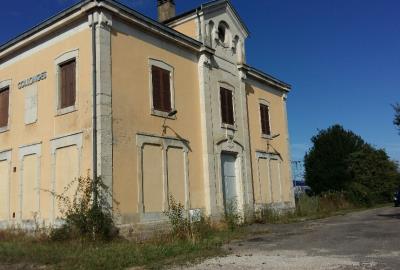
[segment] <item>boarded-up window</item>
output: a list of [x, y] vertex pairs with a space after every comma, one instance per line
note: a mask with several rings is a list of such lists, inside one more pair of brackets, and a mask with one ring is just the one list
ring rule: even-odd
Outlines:
[[22, 197], [20, 208], [22, 215], [22, 220], [30, 220], [34, 219], [35, 213], [37, 213], [39, 209], [37, 209], [37, 205], [38, 195], [37, 191], [39, 187], [37, 185], [38, 176], [37, 172], [38, 168], [38, 155], [30, 155], [24, 157], [22, 166], [23, 164], [21, 193]]
[[[75, 146], [67, 146], [69, 147], [60, 148], [56, 150], [55, 155], [55, 194], [62, 194], [70, 200], [72, 200], [78, 184], [76, 180], [79, 176], [79, 167], [80, 161], [78, 148]], [[60, 205], [55, 197], [55, 216], [59, 219], [62, 215], [61, 210], [62, 204]], [[69, 188], [66, 190], [67, 186]]]
[[158, 145], [150, 145], [146, 144], [143, 148], [143, 161], [142, 166], [143, 172], [143, 197], [144, 209], [145, 213], [157, 212], [159, 213], [163, 211], [164, 200], [163, 171], [163, 163], [162, 158], [163, 158], [160, 146]]
[[9, 87], [5, 87], [7, 88], [0, 89], [0, 127], [4, 127], [8, 126], [9, 110]]
[[278, 160], [276, 159], [270, 159], [270, 179], [272, 187], [272, 202], [282, 202], [282, 185], [280, 175], [280, 165]]
[[259, 158], [258, 161], [258, 170], [259, 182], [257, 186], [256, 184], [253, 188], [258, 189], [258, 195], [255, 191], [255, 197], [256, 203], [271, 203], [272, 201], [271, 196], [271, 182], [269, 168], [269, 159], [263, 158]]
[[67, 108], [68, 107], [73, 106], [75, 105], [76, 95], [76, 63], [75, 59], [71, 61], [69, 61], [60, 65], [60, 100], [59, 109]]
[[229, 90], [224, 88], [220, 88], [221, 111], [222, 123], [232, 125], [234, 124], [234, 120], [233, 101], [233, 96], [232, 91]]
[[271, 135], [271, 131], [269, 117], [269, 108], [268, 106], [264, 104], [260, 104], [261, 123], [262, 130], [262, 134], [267, 135]]
[[9, 219], [9, 191], [10, 169], [10, 165], [8, 160], [1, 160], [0, 163], [0, 221]]
[[152, 82], [153, 90], [152, 88], [153, 100], [153, 109], [158, 111], [169, 112], [171, 111], [171, 89], [170, 80], [171, 72], [156, 66], [152, 66]]

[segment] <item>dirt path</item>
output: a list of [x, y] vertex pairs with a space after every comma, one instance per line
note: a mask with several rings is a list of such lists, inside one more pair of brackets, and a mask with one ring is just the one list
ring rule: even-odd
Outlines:
[[331, 269], [348, 270], [353, 269], [358, 270], [365, 269], [396, 270], [400, 270], [400, 208], [393, 208], [388, 207], [353, 213], [343, 216], [338, 216], [316, 221], [310, 221], [296, 224], [276, 225], [254, 225], [254, 231], [268, 229], [271, 233], [263, 235], [254, 234], [251, 238], [232, 242], [225, 247], [232, 254], [226, 257], [209, 259], [198, 265], [187, 268], [192, 270], [203, 269], [239, 269], [304, 270]]

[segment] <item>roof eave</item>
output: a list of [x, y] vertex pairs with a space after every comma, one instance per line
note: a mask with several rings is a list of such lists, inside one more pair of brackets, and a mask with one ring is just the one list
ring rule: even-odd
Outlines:
[[227, 3], [229, 7], [230, 7], [237, 19], [240, 23], [246, 35], [248, 36], [250, 35], [250, 31], [249, 30], [237, 11], [234, 7], [229, 0], [214, 0], [203, 4], [196, 8], [185, 12], [169, 19], [163, 22], [165, 24], [170, 25], [174, 25], [175, 23], [179, 23], [179, 21], [184, 19], [194, 14], [198, 11], [201, 11], [208, 8], [211, 8], [218, 5]]
[[201, 9], [212, 7], [221, 4], [227, 3], [229, 7], [230, 7], [237, 19], [240, 23], [247, 36], [251, 35], [250, 34], [250, 32], [247, 26], [244, 22], [235, 8], [232, 4], [230, 0], [215, 0], [201, 5]]
[[[51, 27], [63, 20], [71, 21], [76, 20], [76, 17], [82, 18], [82, 15], [87, 13], [90, 10], [94, 8], [104, 8], [111, 11], [114, 10], [123, 11], [129, 17], [135, 18], [137, 23], [147, 28], [153, 32], [160, 34], [165, 37], [177, 41], [182, 45], [195, 50], [199, 51], [202, 45], [200, 41], [195, 40], [148, 17], [124, 5], [112, 0], [103, 0], [99, 1], [89, 0], [85, 0], [68, 8], [53, 16], [18, 36], [0, 46], [0, 59], [5, 57], [14, 51], [30, 43], [29, 39], [36, 40], [48, 34], [46, 30], [53, 31], [62, 27], [64, 23], [51, 29]], [[123, 16], [118, 12], [114, 13], [119, 16]], [[68, 18], [75, 14], [73, 18]]]
[[248, 65], [244, 64], [243, 65], [239, 65], [238, 68], [245, 71], [247, 75], [248, 76], [259, 81], [263, 82], [280, 89], [281, 90], [285, 92], [290, 92], [292, 88], [292, 86], [266, 73]]
[[[198, 50], [202, 47], [202, 43], [173, 29], [146, 16], [118, 2], [111, 0], [103, 0], [102, 2], [106, 3], [116, 8], [137, 19], [136, 23], [142, 22], [146, 23], [141, 26], [147, 26], [151, 29], [156, 31], [154, 32], [163, 33], [167, 37], [172, 37], [170, 38], [178, 39], [182, 44], [186, 44], [187, 46]], [[116, 12], [117, 15], [124, 17], [118, 12]]]
[[64, 18], [78, 11], [84, 6], [93, 1], [94, 0], [84, 0], [68, 8], [49, 18], [35, 26], [12, 39], [1, 45], [0, 46], [0, 53], [11, 47], [16, 44], [25, 39], [43, 30], [47, 27]]

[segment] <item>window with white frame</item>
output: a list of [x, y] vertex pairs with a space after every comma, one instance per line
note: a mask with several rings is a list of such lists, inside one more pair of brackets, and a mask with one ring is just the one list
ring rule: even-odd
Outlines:
[[262, 100], [259, 104], [260, 112], [260, 116], [261, 132], [263, 136], [271, 136], [270, 116], [270, 108], [268, 103]]
[[64, 109], [75, 105], [76, 97], [76, 59], [71, 60], [66, 62], [59, 65], [60, 72], [59, 75], [60, 86], [59, 99], [59, 109]]
[[234, 103], [233, 95], [233, 91], [223, 87], [220, 87], [220, 98], [221, 112], [221, 116], [222, 124], [224, 124], [232, 126], [235, 124], [234, 113], [234, 107], [233, 103]]
[[174, 75], [174, 71], [173, 67], [169, 65], [164, 62], [158, 60], [150, 59], [150, 83], [151, 105], [151, 111], [153, 115], [167, 117], [169, 113], [175, 109], [174, 98], [174, 86], [173, 81]]
[[11, 81], [10, 80], [6, 81], [0, 82], [0, 132], [7, 131], [9, 126], [10, 110], [10, 89]]
[[8, 126], [9, 110], [9, 94], [10, 90], [8, 86], [1, 89], [0, 90], [0, 128]]
[[57, 114], [63, 114], [71, 112], [77, 110], [77, 96], [78, 74], [78, 50], [75, 50], [65, 53], [60, 56], [55, 60], [57, 77], [57, 104], [56, 106]]

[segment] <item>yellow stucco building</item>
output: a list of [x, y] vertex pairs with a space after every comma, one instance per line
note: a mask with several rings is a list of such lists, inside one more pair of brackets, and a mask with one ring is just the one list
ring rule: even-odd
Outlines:
[[250, 215], [259, 207], [268, 206], [278, 209], [292, 208], [294, 204], [292, 188], [286, 104], [289, 85], [246, 64], [245, 42], [248, 35], [248, 30], [228, 0], [216, 0], [175, 17], [175, 5], [173, 0], [158, 0], [159, 21], [155, 21], [117, 2], [110, 0], [84, 0], [0, 47], [0, 226], [16, 224], [29, 226], [35, 220], [45, 224], [55, 223], [60, 215], [57, 203], [51, 192], [61, 193], [67, 185], [77, 177], [89, 174], [101, 176], [112, 192], [119, 213], [118, 224], [150, 224], [165, 219], [162, 212], [168, 208], [168, 198], [171, 194], [192, 214], [201, 211], [216, 219], [223, 215], [229, 204], [234, 202], [240, 212]]

